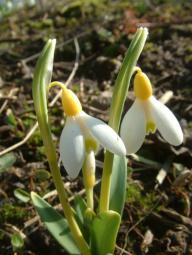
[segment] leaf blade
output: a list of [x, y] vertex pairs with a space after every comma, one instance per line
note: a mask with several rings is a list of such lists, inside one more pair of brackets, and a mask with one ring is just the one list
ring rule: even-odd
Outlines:
[[51, 234], [58, 242], [69, 254], [76, 255], [80, 255], [79, 249], [77, 247], [71, 235], [68, 225], [67, 221], [50, 205], [43, 199], [35, 193], [31, 191], [31, 197], [33, 204], [35, 207], [43, 223], [44, 223]]
[[115, 247], [116, 239], [120, 223], [120, 216], [117, 212], [111, 211], [107, 211], [101, 213], [95, 217], [92, 223], [91, 232], [91, 246], [92, 254], [95, 255], [100, 255], [113, 254], [114, 249]]
[[110, 198], [110, 204], [109, 206], [110, 210], [116, 211], [117, 212], [121, 215], [123, 210], [126, 196], [127, 175], [127, 161], [125, 157], [120, 157], [116, 155], [114, 155], [112, 171], [111, 183]]

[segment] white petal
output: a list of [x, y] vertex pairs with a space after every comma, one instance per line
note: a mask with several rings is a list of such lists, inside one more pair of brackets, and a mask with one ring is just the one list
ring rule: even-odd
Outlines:
[[122, 156], [126, 155], [126, 150], [124, 145], [121, 139], [115, 131], [105, 123], [104, 122], [85, 113], [84, 112], [81, 116], [81, 121], [82, 119], [86, 126], [89, 130], [92, 136], [97, 140], [98, 140], [101, 145], [105, 148], [111, 152], [120, 156]]
[[84, 139], [81, 133], [80, 128], [76, 122], [76, 121], [69, 117], [68, 117], [60, 138], [60, 143], [59, 147], [61, 160], [68, 174], [71, 178], [75, 178], [78, 176], [79, 172], [82, 167], [85, 155]]
[[156, 125], [159, 131], [165, 140], [171, 144], [176, 146], [181, 144], [183, 140], [183, 133], [179, 124], [179, 123], [173, 113], [163, 104], [152, 96], [149, 100], [150, 107], [151, 113], [156, 123]]
[[120, 131], [120, 135], [123, 140], [126, 147], [127, 153], [128, 154], [134, 153], [138, 151], [143, 143], [146, 133], [146, 120], [145, 115], [142, 104], [137, 98], [131, 107], [127, 112], [124, 117], [122, 122]]

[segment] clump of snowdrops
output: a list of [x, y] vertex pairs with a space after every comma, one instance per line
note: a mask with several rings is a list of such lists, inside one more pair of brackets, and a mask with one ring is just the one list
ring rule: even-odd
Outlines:
[[[67, 88], [64, 83], [56, 81], [51, 81], [56, 40], [51, 38], [45, 46], [40, 56], [35, 69], [33, 85], [33, 98], [38, 122], [52, 176], [63, 211], [63, 215], [59, 214], [55, 209], [42, 198], [34, 192], [31, 193], [32, 201], [40, 217], [52, 235], [69, 254], [98, 255], [102, 255], [113, 254], [125, 200], [127, 172], [127, 162], [126, 155], [137, 152], [144, 141], [145, 136], [151, 132], [153, 133], [158, 129], [163, 138], [172, 145], [178, 145], [182, 143], [183, 137], [183, 133], [177, 120], [171, 111], [154, 97], [152, 87], [149, 79], [136, 64], [139, 57], [143, 49], [148, 33], [147, 29], [141, 27], [137, 31], [128, 49], [115, 83], [111, 105], [108, 125], [101, 120], [89, 115], [83, 111], [82, 106], [78, 98], [73, 91]], [[65, 116], [65, 124], [60, 137], [59, 148], [59, 155], [57, 155], [55, 145], [52, 138], [49, 120], [47, 99], [49, 90], [55, 86], [59, 86], [62, 90], [61, 100]], [[82, 169], [84, 185], [86, 192], [86, 199], [79, 196], [75, 198], [74, 207], [69, 203], [66, 191], [61, 176], [59, 165], [60, 160], [71, 179], [76, 178]], [[96, 164], [94, 159], [100, 145], [104, 148], [104, 160], [98, 209], [94, 204], [94, 188], [96, 180], [95, 175]], [[122, 113], [130, 82], [132, 75], [135, 75], [133, 80], [135, 99], [134, 103], [125, 115], [120, 126]]]

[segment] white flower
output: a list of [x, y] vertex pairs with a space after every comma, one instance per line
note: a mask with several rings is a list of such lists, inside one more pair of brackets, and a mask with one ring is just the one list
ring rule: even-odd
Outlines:
[[70, 90], [64, 87], [62, 96], [62, 100], [64, 111], [67, 117], [66, 122], [61, 135], [59, 148], [60, 152], [60, 157], [63, 164], [68, 174], [72, 178], [77, 177], [85, 159], [86, 152], [91, 150], [96, 151], [99, 143], [105, 148], [111, 152], [120, 156], [124, 156], [126, 154], [126, 150], [124, 145], [121, 139], [114, 130], [102, 121], [87, 114], [83, 110], [80, 102], [76, 95]]
[[176, 146], [181, 144], [183, 140], [183, 134], [180, 126], [176, 118], [172, 112], [152, 95], [152, 87], [150, 81], [146, 75], [140, 69], [136, 75], [134, 81], [134, 92], [136, 97], [135, 101], [131, 107], [125, 115], [122, 122], [120, 131], [120, 135], [124, 143], [128, 154], [134, 153], [138, 151], [143, 143], [146, 135], [150, 132], [154, 133], [158, 129], [163, 138], [172, 145]]

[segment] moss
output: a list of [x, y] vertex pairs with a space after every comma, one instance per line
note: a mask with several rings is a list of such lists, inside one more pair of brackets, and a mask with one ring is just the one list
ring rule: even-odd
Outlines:
[[[141, 186], [137, 183], [130, 183], [132, 184], [128, 184], [127, 192], [127, 196], [126, 201], [130, 204], [134, 204], [139, 210], [142, 214], [151, 210], [156, 204], [158, 200], [158, 195], [153, 191], [149, 192], [151, 193], [146, 193], [144, 194]], [[155, 210], [159, 210], [161, 206], [162, 205], [158, 205]]]
[[126, 201], [129, 203], [132, 203], [141, 201], [141, 187], [136, 183], [130, 183], [129, 185], [128, 183], [127, 192], [127, 197]]
[[15, 222], [20, 223], [18, 222], [23, 222], [23, 219], [27, 216], [27, 212], [24, 208], [7, 203], [5, 203], [2, 207], [0, 211], [0, 224], [7, 222], [14, 223], [15, 225]]

